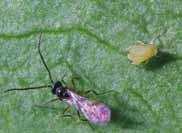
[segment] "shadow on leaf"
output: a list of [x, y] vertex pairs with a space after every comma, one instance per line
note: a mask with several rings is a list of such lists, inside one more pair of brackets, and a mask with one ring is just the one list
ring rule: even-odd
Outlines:
[[143, 127], [144, 122], [139, 120], [137, 120], [137, 118], [139, 115], [139, 114], [135, 116], [131, 114], [133, 113], [131, 112], [120, 112], [122, 111], [116, 108], [111, 108], [112, 112], [112, 117], [111, 121], [116, 124], [122, 128], [127, 129], [139, 129]]
[[115, 103], [111, 106], [112, 117], [111, 115], [111, 121], [114, 125], [115, 124], [120, 127], [126, 129], [142, 129], [140, 128], [144, 127], [144, 123], [145, 121], [143, 116], [140, 111], [136, 108], [134, 107], [130, 107], [132, 106], [128, 105], [126, 100], [120, 96], [118, 95], [120, 94], [116, 94], [114, 97], [114, 100], [111, 101]]
[[179, 60], [180, 60], [182, 59], [176, 56], [178, 55], [173, 54], [163, 51], [159, 51], [156, 57], [152, 58], [150, 61], [145, 64], [144, 65], [145, 69], [148, 70], [155, 70], [159, 69], [166, 64]]
[[136, 116], [130, 116], [132, 115], [128, 113], [130, 112], [126, 113], [123, 113], [119, 111], [121, 110], [114, 108], [110, 109], [112, 110], [112, 120], [110, 120], [114, 123], [119, 124], [117, 125], [125, 129], [137, 129], [141, 128], [144, 123], [145, 122], [140, 121], [136, 119]]

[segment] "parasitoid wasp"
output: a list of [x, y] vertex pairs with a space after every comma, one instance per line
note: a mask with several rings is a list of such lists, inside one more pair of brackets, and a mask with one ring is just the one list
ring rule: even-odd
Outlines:
[[[13, 88], [5, 90], [5, 92], [16, 91], [24, 91], [37, 89], [46, 88], [51, 88], [52, 94], [57, 96], [57, 98], [55, 99], [53, 99], [48, 102], [47, 103], [59, 100], [64, 102], [68, 104], [68, 108], [67, 108], [63, 111], [66, 112], [70, 106], [72, 106], [76, 108], [78, 116], [79, 116], [80, 119], [80, 112], [81, 112], [88, 122], [98, 125], [107, 125], [110, 120], [111, 115], [111, 111], [109, 108], [109, 107], [102, 103], [95, 101], [88, 100], [88, 99], [84, 97], [79, 95], [73, 91], [68, 87], [66, 85], [63, 79], [60, 81], [58, 81], [54, 82], [52, 77], [51, 72], [48, 67], [42, 54], [40, 49], [41, 39], [41, 35], [39, 36], [38, 47], [38, 52], [40, 56], [42, 62], [44, 66], [48, 73], [49, 78], [51, 82], [51, 84], [49, 85], [45, 85], [33, 87], [17, 88]], [[96, 91], [92, 90], [88, 90], [87, 93], [92, 92], [97, 95], [99, 94]]]

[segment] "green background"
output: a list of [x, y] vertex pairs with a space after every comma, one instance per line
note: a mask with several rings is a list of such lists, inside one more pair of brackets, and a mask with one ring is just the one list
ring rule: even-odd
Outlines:
[[[28, 133], [55, 132], [67, 133], [80, 132], [114, 133], [153, 132], [177, 133], [182, 131], [182, 85], [181, 81], [182, 77], [182, 19], [182, 4], [181, 0], [130, 0], [128, 1], [120, 0], [40, 0], [1, 0], [0, 3], [0, 132], [17, 133], [24, 132]], [[106, 103], [112, 109], [112, 120], [106, 127], [95, 126], [94, 132], [87, 123], [78, 120], [74, 107], [70, 112], [74, 118], [66, 118], [62, 117], [62, 112], [67, 105], [58, 102], [52, 103], [43, 108], [39, 108], [34, 105], [43, 103], [54, 97], [48, 88], [34, 91], [4, 93], [4, 90], [13, 87], [21, 87], [36, 86], [50, 83], [47, 73], [39, 57], [37, 47], [39, 33], [42, 33], [41, 50], [51, 71], [55, 81], [61, 79], [64, 74], [66, 74], [65, 80], [70, 87], [72, 77], [80, 77], [76, 81], [77, 90], [83, 93], [83, 90], [94, 89], [100, 93], [111, 89], [115, 92], [100, 96], [88, 95], [89, 98]], [[164, 52], [148, 63], [138, 66], [133, 65], [128, 61], [126, 52], [128, 47], [132, 45], [138, 40], [148, 43], [154, 35], [159, 33], [166, 28], [166, 32], [155, 40], [155, 44]]]

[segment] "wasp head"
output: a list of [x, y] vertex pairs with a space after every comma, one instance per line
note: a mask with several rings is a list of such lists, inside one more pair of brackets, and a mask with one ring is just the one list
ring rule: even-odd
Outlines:
[[53, 94], [58, 96], [58, 97], [62, 99], [65, 98], [69, 98], [68, 91], [67, 93], [67, 88], [63, 86], [63, 84], [59, 81], [57, 81], [54, 85], [52, 89], [52, 92]]

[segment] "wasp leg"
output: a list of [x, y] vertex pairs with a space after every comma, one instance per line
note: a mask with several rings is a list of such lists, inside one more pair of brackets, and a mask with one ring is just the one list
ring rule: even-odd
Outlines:
[[78, 109], [77, 111], [77, 115], [79, 119], [80, 120], [84, 122], [87, 122], [88, 124], [92, 129], [93, 131], [94, 129], [94, 128], [91, 124], [87, 119], [82, 119], [80, 115], [80, 111]]
[[73, 77], [71, 81], [72, 83], [72, 88], [71, 86], [72, 91], [76, 92], [76, 87], [75, 80], [77, 79], [78, 81], [79, 77]]
[[63, 110], [63, 117], [72, 117], [72, 115], [70, 114], [65, 114], [65, 112], [67, 112], [70, 108], [70, 106], [69, 106]]
[[64, 117], [67, 116], [65, 117], [70, 116], [72, 117], [73, 116], [69, 114], [65, 114], [65, 112], [67, 112], [70, 108], [70, 106], [69, 106], [63, 110], [63, 115]]
[[67, 84], [64, 80], [64, 76], [65, 78], [66, 74], [64, 74], [61, 79], [61, 81], [66, 87], [67, 85]]
[[74, 79], [71, 80], [72, 84], [72, 89], [75, 93], [76, 87], [74, 80]]
[[73, 116], [70, 114], [65, 114], [61, 116], [66, 117], [72, 118]]
[[84, 121], [89, 121], [86, 119], [81, 118], [81, 116], [79, 110], [77, 110], [77, 115], [79, 119], [79, 120]]
[[80, 78], [80, 76], [76, 76], [72, 77], [72, 80], [79, 80]]
[[[42, 107], [40, 108], [45, 107], [47, 107], [44, 105], [60, 100], [58, 101], [63, 101], [58, 98], [54, 98], [56, 99], [52, 99], [40, 105], [34, 105], [37, 107]], [[69, 114], [65, 114], [65, 112], [67, 112], [69, 110], [70, 106], [69, 106], [65, 109], [64, 109], [63, 113], [63, 117], [71, 117], [73, 116]]]
[[108, 93], [115, 92], [113, 90], [105, 91], [107, 92], [98, 93], [97, 91], [93, 90], [88, 90], [84, 92], [86, 95], [92, 93], [95, 95], [103, 95]]
[[66, 111], [67, 112], [70, 108], [70, 106], [68, 106], [68, 107], [64, 109], [63, 113], [64, 115]]
[[64, 80], [65, 76], [67, 75], [64, 73], [61, 79], [62, 80]]
[[60, 99], [58, 98], [54, 98], [56, 99], [52, 99], [44, 103], [40, 104], [36, 105], [38, 104], [34, 105], [37, 107], [46, 107], [44, 106], [48, 104], [59, 100], [60, 102]]
[[72, 84], [73, 91], [76, 91], [76, 87], [75, 80], [81, 79], [80, 78], [79, 76], [75, 76], [71, 78], [73, 79], [71, 80]]

